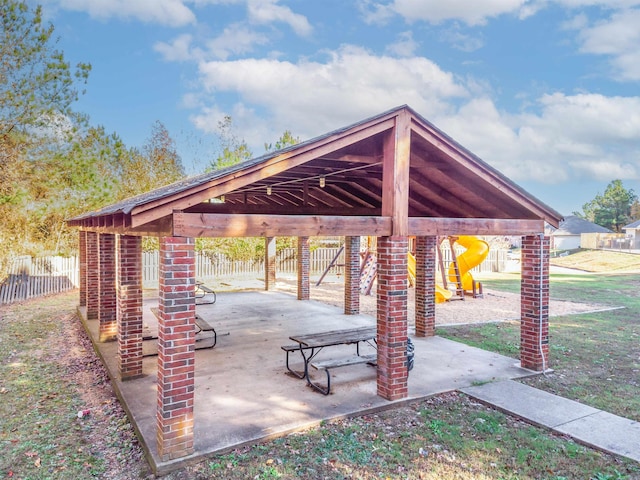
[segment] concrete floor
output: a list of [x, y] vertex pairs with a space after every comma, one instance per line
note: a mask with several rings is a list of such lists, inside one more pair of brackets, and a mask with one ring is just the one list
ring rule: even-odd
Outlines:
[[[162, 463], [156, 453], [156, 356], [144, 357], [143, 377], [122, 383], [117, 377], [117, 343], [96, 343], [98, 326], [96, 320], [85, 323], [112, 377], [114, 387], [139, 435], [152, 467], [159, 475], [200, 460], [202, 456], [316, 425], [323, 420], [365, 413], [491, 380], [510, 379], [532, 375], [531, 371], [520, 368], [517, 360], [437, 337], [417, 338], [410, 332], [415, 345], [415, 366], [409, 377], [409, 397], [401, 402], [389, 402], [376, 395], [376, 369], [365, 364], [335, 370], [332, 376], [332, 393], [327, 397], [306, 386], [306, 382], [286, 374], [285, 355], [279, 346], [290, 343], [288, 337], [292, 335], [375, 324], [375, 318], [365, 315], [345, 316], [340, 308], [313, 301], [299, 301], [290, 294], [274, 292], [219, 292], [216, 304], [197, 306], [198, 314], [215, 327], [218, 334], [217, 345], [212, 349], [196, 350], [195, 403], [195, 453], [190, 457]], [[157, 321], [149, 309], [157, 304], [157, 299], [149, 298], [144, 303], [144, 323], [153, 331]], [[324, 350], [317, 358], [340, 356], [339, 349], [352, 354], [354, 346], [342, 346]]]

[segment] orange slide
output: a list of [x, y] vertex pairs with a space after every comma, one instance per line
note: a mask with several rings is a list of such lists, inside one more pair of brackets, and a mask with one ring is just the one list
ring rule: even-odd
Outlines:
[[[472, 236], [460, 236], [456, 238], [456, 242], [467, 250], [457, 257], [457, 261], [462, 287], [466, 291], [473, 291], [473, 280], [470, 270], [483, 262], [489, 253], [489, 245], [484, 241]], [[448, 273], [449, 281], [453, 282], [457, 282], [454, 264], [452, 261]]]

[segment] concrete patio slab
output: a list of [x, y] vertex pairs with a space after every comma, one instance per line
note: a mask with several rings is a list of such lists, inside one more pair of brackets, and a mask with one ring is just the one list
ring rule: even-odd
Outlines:
[[627, 457], [640, 462], [640, 423], [602, 411], [562, 397], [510, 380], [496, 382], [459, 389], [464, 393], [477, 399], [530, 422], [570, 436], [579, 442], [607, 452]]
[[[379, 410], [447, 391], [465, 388], [478, 382], [495, 381], [532, 375], [531, 371], [518, 367], [517, 360], [437, 337], [417, 338], [412, 336], [415, 346], [415, 366], [409, 377], [409, 397], [400, 402], [389, 402], [376, 395], [376, 369], [367, 365], [359, 365], [336, 370], [332, 377], [332, 394], [324, 396], [306, 386], [306, 382], [286, 374], [285, 355], [279, 346], [290, 343], [289, 335], [308, 333], [375, 324], [375, 319], [367, 315], [343, 315], [342, 309], [314, 301], [298, 301], [292, 294], [252, 291], [248, 292], [219, 292], [216, 304], [197, 306], [198, 314], [217, 329], [218, 335], [216, 348], [196, 350], [195, 381], [195, 452], [192, 456], [170, 462], [161, 462], [156, 453], [156, 383], [157, 357], [145, 357], [143, 361], [143, 377], [123, 382], [117, 378], [117, 346], [115, 342], [95, 344], [109, 371], [115, 388], [138, 433], [154, 470], [161, 474], [202, 459], [203, 456], [316, 425], [322, 421]], [[152, 331], [156, 320], [149, 308], [157, 306], [157, 299], [151, 298], [144, 301], [144, 322]], [[340, 356], [339, 350], [353, 354], [354, 346], [339, 346], [319, 353], [318, 359]], [[97, 321], [87, 321], [86, 325], [95, 342], [98, 328]], [[373, 346], [360, 349], [365, 354], [374, 352]]]

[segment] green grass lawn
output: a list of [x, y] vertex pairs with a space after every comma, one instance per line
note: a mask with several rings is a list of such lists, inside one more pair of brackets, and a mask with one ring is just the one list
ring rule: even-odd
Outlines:
[[[462, 394], [449, 393], [379, 413], [325, 424], [310, 430], [247, 446], [205, 460], [168, 475], [165, 479], [345, 479], [593, 479], [640, 479], [640, 464], [587, 448], [566, 437], [553, 434], [478, 403]], [[73, 312], [77, 294], [67, 294], [0, 308], [0, 478], [38, 479], [107, 478], [114, 480], [149, 478], [147, 464], [139, 455], [140, 448], [112, 393], [108, 395], [108, 380], [86, 339]], [[557, 299], [596, 302], [624, 309], [554, 318], [551, 322], [551, 365], [555, 373], [526, 380], [528, 384], [640, 421], [639, 379], [640, 375], [640, 275], [601, 276], [552, 275], [551, 296]], [[438, 334], [518, 358], [519, 326], [516, 322], [438, 329]], [[505, 275], [484, 282], [487, 288], [518, 292], [520, 279], [518, 275]], [[87, 405], [89, 392], [101, 391], [89, 417], [80, 420], [75, 413]]]
[[[600, 312], [550, 318], [550, 367], [554, 370], [553, 374], [529, 378], [525, 383], [640, 422], [640, 275], [552, 275], [550, 283], [550, 296], [554, 299], [581, 302], [593, 302], [619, 308]], [[518, 358], [520, 325], [516, 322], [475, 326], [439, 328], [437, 334], [475, 346]], [[486, 288], [515, 292], [519, 292], [520, 282], [519, 276], [515, 275], [511, 278], [503, 276], [495, 280], [488, 279], [484, 281]]]

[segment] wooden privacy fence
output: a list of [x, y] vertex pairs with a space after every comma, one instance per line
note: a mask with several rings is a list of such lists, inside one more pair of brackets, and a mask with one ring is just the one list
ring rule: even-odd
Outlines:
[[592, 249], [621, 250], [629, 250], [639, 248], [638, 243], [633, 236], [620, 233], [581, 233], [580, 248]]
[[[78, 261], [77, 257], [66, 258], [57, 256], [33, 258], [25, 256], [15, 258], [10, 266], [8, 278], [0, 285], [0, 304], [6, 304], [27, 299], [61, 292], [75, 288], [79, 285]], [[204, 281], [235, 277], [264, 276], [264, 261], [234, 261], [218, 254], [196, 252], [196, 277]], [[143, 252], [143, 288], [157, 288], [159, 279], [159, 252]], [[310, 252], [310, 272], [313, 276], [322, 274], [338, 253], [339, 248], [318, 248]], [[507, 260], [507, 251], [491, 249], [485, 262], [471, 270], [475, 273], [504, 271]], [[284, 274], [295, 274], [297, 269], [296, 248], [288, 248], [277, 252], [277, 271]], [[443, 261], [447, 267], [451, 261], [451, 249], [442, 247]], [[345, 255], [341, 254], [335, 262], [338, 267], [333, 269], [333, 273], [341, 273]], [[465, 250], [457, 247], [456, 255], [462, 254]]]
[[58, 293], [76, 288], [79, 283], [79, 267], [77, 257], [62, 257], [58, 256], [40, 257], [21, 256], [13, 259], [9, 267], [7, 278], [0, 285], [0, 304], [7, 304], [45, 295]]

